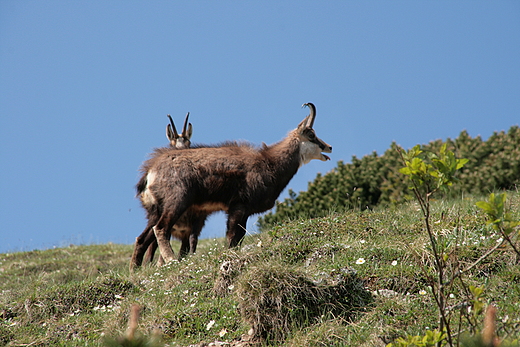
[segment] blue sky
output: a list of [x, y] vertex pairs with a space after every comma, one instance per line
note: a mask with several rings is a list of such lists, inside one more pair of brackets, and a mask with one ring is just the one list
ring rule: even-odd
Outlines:
[[[168, 113], [180, 124], [188, 110], [194, 127], [193, 142], [212, 143], [234, 139], [270, 144], [279, 141], [309, 113], [300, 106], [309, 101], [317, 106], [316, 130], [319, 137], [333, 146], [330, 162], [314, 161], [300, 169], [288, 186], [296, 191], [304, 190], [317, 173], [329, 172], [340, 159], [348, 163], [353, 155], [360, 157], [375, 151], [383, 153], [393, 140], [407, 148], [436, 139], [456, 138], [464, 128], [473, 136], [489, 137], [494, 131], [508, 130], [520, 120], [520, 3], [516, 1], [88, 1], [0, 1], [0, 253], [81, 244], [113, 242], [131, 244], [147, 223], [134, 191], [140, 165], [153, 148], [166, 145], [165, 129]], [[200, 237], [220, 237], [225, 235], [225, 218], [221, 213], [210, 220]], [[257, 231], [253, 218], [247, 229]]]

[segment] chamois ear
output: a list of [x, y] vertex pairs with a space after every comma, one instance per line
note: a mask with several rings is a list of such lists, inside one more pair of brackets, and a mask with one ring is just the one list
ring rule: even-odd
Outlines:
[[192, 133], [193, 131], [191, 122], [190, 124], [189, 122], [188, 127], [186, 134], [186, 138], [188, 139], [191, 139]]
[[306, 116], [308, 117], [304, 117], [306, 118], [299, 123], [301, 124], [298, 124], [298, 129], [300, 132], [304, 130], [307, 125], [307, 118], [309, 118], [309, 116]]
[[298, 131], [302, 132], [306, 127], [307, 122], [308, 118], [308, 115], [306, 118], [299, 123], [298, 128], [297, 126]]
[[167, 138], [170, 142], [174, 140], [173, 133], [170, 125], [168, 124], [166, 127], [166, 136]]

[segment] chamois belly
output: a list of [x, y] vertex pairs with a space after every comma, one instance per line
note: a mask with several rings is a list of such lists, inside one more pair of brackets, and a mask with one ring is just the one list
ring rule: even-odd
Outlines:
[[205, 203], [192, 205], [191, 208], [198, 212], [210, 213], [219, 211], [223, 211], [227, 212], [228, 208], [225, 204], [217, 202], [207, 202]]
[[176, 238], [181, 240], [187, 237], [191, 234], [191, 225], [187, 224], [177, 223], [178, 224], [174, 225], [171, 231], [171, 235]]

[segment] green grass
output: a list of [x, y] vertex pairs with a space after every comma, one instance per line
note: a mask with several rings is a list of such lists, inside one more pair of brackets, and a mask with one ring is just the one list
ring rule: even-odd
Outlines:
[[[333, 213], [325, 218], [291, 221], [258, 235], [247, 236], [241, 248], [229, 250], [224, 247], [224, 239], [200, 240], [198, 253], [161, 268], [146, 266], [131, 274], [128, 269], [133, 246], [112, 244], [72, 247], [0, 255], [0, 346], [72, 346], [139, 345], [121, 342], [128, 325], [130, 307], [136, 303], [142, 306], [137, 335], [162, 339], [161, 345], [146, 338], [150, 345], [174, 346], [205, 345], [217, 340], [243, 346], [250, 344], [289, 346], [383, 346], [407, 335], [424, 335], [426, 331], [436, 328], [437, 314], [424, 271], [432, 271], [432, 259], [418, 206], [413, 203], [374, 211]], [[457, 282], [450, 289], [450, 305], [456, 310], [472, 298], [463, 289], [469, 285], [484, 287], [483, 304], [493, 304], [498, 308], [497, 333], [510, 341], [520, 338], [520, 267], [514, 253], [505, 245], [464, 276], [465, 286]], [[485, 217], [474, 205], [477, 198], [471, 198], [435, 201], [432, 207], [434, 229], [450, 246], [450, 257], [463, 265], [472, 263], [496, 243], [498, 238], [485, 224]], [[520, 193], [509, 192], [509, 201], [513, 215], [519, 220]], [[474, 328], [461, 319], [460, 330], [472, 333]], [[457, 328], [460, 315], [453, 314]]]

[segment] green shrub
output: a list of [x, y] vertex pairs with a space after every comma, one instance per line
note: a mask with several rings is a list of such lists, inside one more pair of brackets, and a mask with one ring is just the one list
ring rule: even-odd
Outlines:
[[[313, 218], [327, 215], [331, 211], [341, 211], [347, 209], [355, 209], [362, 210], [380, 205], [386, 206], [401, 203], [411, 199], [411, 195], [399, 169], [401, 165], [396, 143], [392, 143], [389, 149], [381, 157], [375, 152], [360, 159], [353, 155], [351, 163], [339, 161], [336, 167], [325, 175], [318, 174], [314, 181], [309, 183], [307, 190], [299, 193], [289, 190], [289, 198], [277, 203], [275, 211], [267, 214], [259, 219], [259, 226], [264, 229], [269, 225], [300, 218]], [[478, 195], [487, 194], [493, 191], [513, 189], [520, 184], [520, 127], [514, 126], [507, 132], [493, 133], [486, 142], [478, 136], [472, 139], [465, 130], [454, 140], [448, 138], [446, 141], [436, 140], [421, 147], [424, 151], [437, 153], [444, 144], [457, 158], [467, 158], [468, 162], [457, 175], [458, 180], [453, 185], [447, 195], [452, 197], [470, 193]]]

